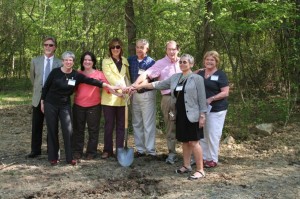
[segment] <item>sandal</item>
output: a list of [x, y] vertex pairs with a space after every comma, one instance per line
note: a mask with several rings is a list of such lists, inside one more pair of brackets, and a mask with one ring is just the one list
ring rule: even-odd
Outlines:
[[197, 173], [202, 174], [198, 177], [194, 175], [196, 174], [194, 174], [188, 177], [189, 180], [196, 180], [200, 178], [204, 178], [205, 177], [205, 173], [200, 171], [196, 171], [195, 173]]
[[[188, 168], [184, 166], [183, 166], [179, 169], [175, 170], [175, 173], [179, 174], [188, 173], [192, 171], [192, 168], [190, 167]], [[182, 170], [183, 169], [185, 170]]]

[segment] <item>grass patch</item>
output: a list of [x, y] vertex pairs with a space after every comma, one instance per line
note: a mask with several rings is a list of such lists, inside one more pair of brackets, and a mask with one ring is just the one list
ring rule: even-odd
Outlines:
[[0, 105], [2, 106], [7, 105], [11, 106], [12, 105], [20, 105], [31, 104], [32, 96], [32, 86], [30, 81], [29, 78], [23, 77], [25, 78], [0, 78]]
[[[269, 96], [263, 99], [255, 98], [245, 100], [245, 104], [234, 100], [233, 102], [234, 98], [229, 98], [232, 100], [230, 103], [225, 122], [225, 127], [223, 133], [223, 138], [229, 135], [233, 136], [236, 140], [246, 140], [251, 136], [253, 128], [255, 125], [263, 123], [279, 123], [284, 124], [288, 113], [289, 101], [281, 96]], [[291, 123], [297, 116], [296, 114], [292, 114], [290, 120]], [[295, 108], [295, 113], [297, 112]]]
[[6, 105], [20, 105], [31, 104], [32, 97], [32, 93], [30, 91], [26, 91], [17, 90], [13, 91], [5, 91], [0, 93], [0, 104], [1, 106]]

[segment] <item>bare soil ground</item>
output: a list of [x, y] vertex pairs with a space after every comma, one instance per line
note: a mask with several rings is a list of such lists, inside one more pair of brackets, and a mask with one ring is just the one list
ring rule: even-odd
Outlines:
[[[271, 198], [300, 198], [300, 123], [294, 123], [284, 128], [278, 128], [271, 136], [263, 137], [256, 136], [256, 139], [238, 144], [221, 144], [220, 163], [218, 167], [211, 169], [206, 169], [206, 178], [195, 181], [187, 180], [188, 175], [179, 175], [174, 173], [175, 169], [181, 165], [182, 159], [173, 165], [169, 165], [164, 162], [164, 157], [166, 153], [166, 146], [164, 134], [157, 134], [158, 159], [154, 160], [148, 157], [136, 158], [132, 166], [125, 168], [119, 165], [115, 158], [104, 160], [98, 158], [89, 161], [83, 160], [76, 166], [69, 166], [65, 164], [64, 153], [62, 149], [62, 160], [59, 165], [54, 167], [50, 166], [47, 160], [46, 145], [43, 145], [43, 154], [37, 159], [26, 159], [25, 155], [30, 151], [31, 121], [30, 106], [21, 105], [9, 107], [0, 107], [0, 198], [67, 198], [156, 198], [231, 198], [235, 199], [246, 198], [254, 199]], [[103, 130], [100, 134], [99, 154], [103, 147]], [[131, 134], [129, 146], [134, 146]], [[181, 147], [178, 143], [178, 152], [181, 157]]]

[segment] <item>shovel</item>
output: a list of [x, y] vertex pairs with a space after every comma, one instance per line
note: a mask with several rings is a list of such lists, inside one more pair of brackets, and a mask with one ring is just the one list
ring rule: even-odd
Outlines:
[[126, 167], [130, 166], [133, 162], [134, 158], [134, 149], [132, 148], [128, 148], [127, 144], [128, 138], [128, 101], [130, 97], [129, 95], [125, 101], [125, 136], [125, 144], [124, 148], [117, 148], [117, 156], [118, 162], [119, 162], [121, 166]]

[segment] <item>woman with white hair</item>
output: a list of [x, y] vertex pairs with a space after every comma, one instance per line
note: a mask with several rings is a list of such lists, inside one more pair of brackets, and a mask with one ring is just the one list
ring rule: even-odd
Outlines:
[[73, 93], [76, 85], [84, 83], [100, 87], [106, 87], [113, 92], [119, 87], [110, 86], [110, 85], [98, 80], [91, 78], [89, 78], [75, 70], [73, 68], [75, 57], [74, 52], [67, 51], [62, 54], [62, 60], [63, 65], [62, 67], [53, 69], [49, 75], [45, 84], [42, 91], [41, 104], [41, 109], [45, 116], [47, 126], [48, 136], [48, 159], [52, 166], [58, 165], [59, 160], [58, 153], [59, 149], [58, 128], [58, 121], [60, 121], [63, 137], [65, 149], [66, 160], [67, 164], [75, 165], [78, 163], [73, 158], [72, 153], [71, 142], [71, 138], [73, 131], [72, 127], [71, 106], [71, 102], [70, 97]]

